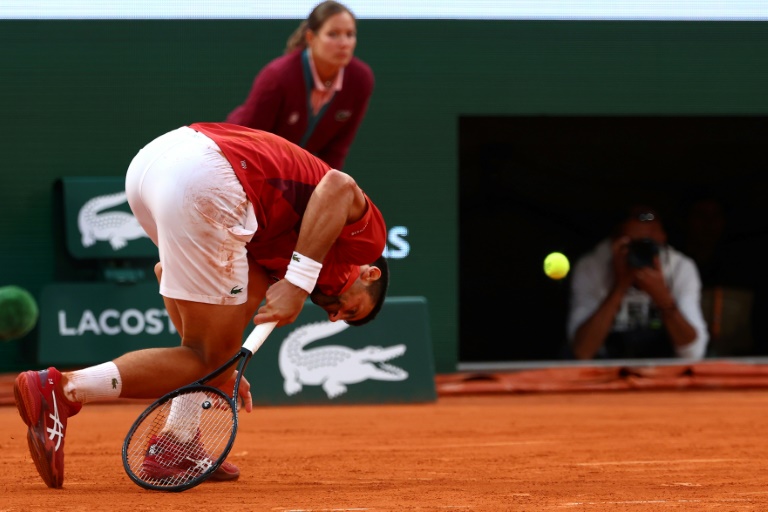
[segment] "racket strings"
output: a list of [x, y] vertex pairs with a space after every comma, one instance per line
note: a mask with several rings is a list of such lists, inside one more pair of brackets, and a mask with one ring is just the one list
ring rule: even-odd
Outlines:
[[202, 391], [196, 390], [180, 394], [174, 398], [158, 404], [136, 427], [127, 447], [127, 463], [134, 476], [151, 486], [158, 488], [171, 488], [184, 485], [190, 481], [203, 475], [219, 462], [233, 437], [235, 421], [235, 414], [228, 400], [210, 389]]

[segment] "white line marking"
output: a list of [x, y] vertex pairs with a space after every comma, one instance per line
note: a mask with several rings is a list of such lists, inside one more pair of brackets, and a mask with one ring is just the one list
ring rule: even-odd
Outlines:
[[750, 500], [742, 499], [683, 499], [679, 500], [642, 500], [620, 501], [608, 501], [586, 502], [571, 502], [563, 503], [562, 506], [572, 507], [573, 506], [596, 505], [600, 506], [609, 505], [628, 505], [639, 504], [641, 505], [648, 504], [699, 503], [737, 503], [751, 502]]
[[577, 506], [588, 505], [625, 504], [649, 504], [670, 503], [666, 500], [635, 500], [631, 501], [614, 501], [592, 502], [574, 502], [564, 503], [563, 506]]
[[334, 508], [330, 509], [326, 508], [322, 509], [295, 509], [275, 508], [271, 509], [274, 510], [288, 512], [333, 512], [356, 511], [361, 511], [370, 510], [367, 508]]
[[513, 442], [503, 442], [481, 443], [453, 444], [448, 444], [429, 447], [424, 445], [423, 448], [431, 449], [438, 448], [463, 448], [467, 447], [471, 448], [482, 447], [507, 446], [525, 445], [551, 443], [553, 441], [517, 441]]
[[[287, 512], [339, 512], [362, 511], [371, 510], [367, 508], [334, 508], [312, 509], [288, 509], [279, 507], [271, 509], [274, 511]], [[474, 507], [470, 505], [446, 505], [444, 506], [440, 506], [434, 507], [440, 509], [471, 509]]]
[[661, 460], [639, 461], [615, 461], [603, 462], [581, 463], [575, 464], [578, 466], [594, 466], [617, 465], [629, 465], [652, 464], [669, 464], [692, 463], [708, 463], [731, 462], [740, 461], [744, 459], [682, 459], [678, 460]]
[[360, 449], [375, 451], [380, 450], [392, 451], [393, 450], [405, 450], [409, 451], [416, 450], [430, 450], [450, 448], [472, 448], [487, 447], [510, 446], [541, 444], [553, 443], [555, 441], [512, 441], [508, 442], [473, 443], [431, 445], [405, 446], [401, 445], [395, 446], [375, 446], [361, 447]]

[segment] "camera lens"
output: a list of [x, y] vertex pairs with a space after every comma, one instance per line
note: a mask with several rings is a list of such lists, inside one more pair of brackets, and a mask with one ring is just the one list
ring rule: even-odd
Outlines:
[[654, 240], [647, 238], [635, 239], [629, 243], [628, 252], [628, 264], [634, 268], [651, 267], [654, 265], [654, 258], [659, 252], [659, 248]]

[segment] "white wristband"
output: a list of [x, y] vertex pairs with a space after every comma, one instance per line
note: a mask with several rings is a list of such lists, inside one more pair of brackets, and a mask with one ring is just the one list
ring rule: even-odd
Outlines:
[[291, 259], [285, 274], [285, 279], [296, 286], [301, 288], [311, 294], [314, 288], [322, 267], [322, 264], [311, 259], [297, 252], [293, 252]]

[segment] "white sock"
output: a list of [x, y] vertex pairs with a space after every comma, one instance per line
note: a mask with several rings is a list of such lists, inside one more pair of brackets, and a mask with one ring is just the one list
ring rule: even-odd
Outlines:
[[85, 403], [102, 400], [106, 400], [119, 398], [122, 387], [122, 381], [117, 366], [112, 362], [108, 362], [99, 365], [68, 373], [68, 381], [63, 390], [66, 397], [73, 402]]
[[197, 434], [203, 409], [202, 404], [207, 398], [207, 393], [199, 392], [178, 396], [172, 400], [170, 411], [165, 424], [163, 431], [172, 433], [180, 442], [185, 443], [193, 440]]

